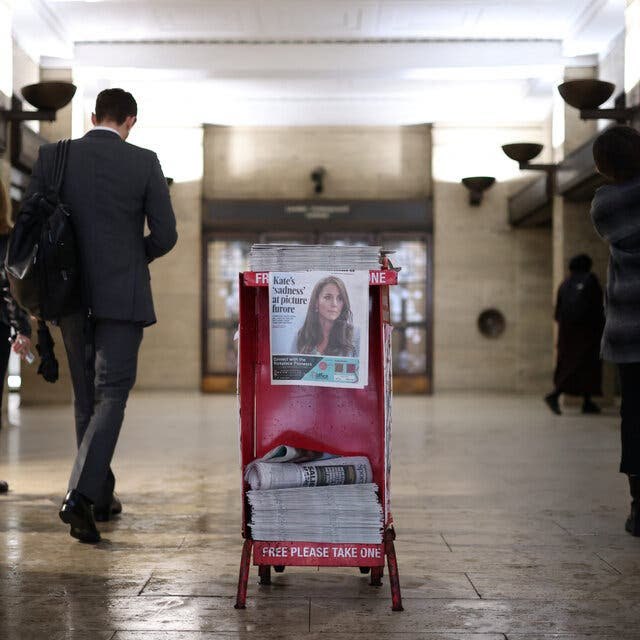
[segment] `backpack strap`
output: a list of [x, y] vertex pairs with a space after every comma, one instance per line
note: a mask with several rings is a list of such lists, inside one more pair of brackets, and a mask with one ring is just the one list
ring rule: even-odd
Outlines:
[[64, 177], [69, 147], [71, 141], [68, 139], [62, 140], [57, 143], [50, 186], [50, 190], [58, 197], [59, 197]]

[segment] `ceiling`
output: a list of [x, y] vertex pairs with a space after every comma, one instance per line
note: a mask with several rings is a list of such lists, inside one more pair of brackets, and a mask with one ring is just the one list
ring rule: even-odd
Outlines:
[[179, 125], [212, 122], [224, 124], [380, 124], [422, 122], [527, 122], [544, 120], [550, 110], [554, 88], [566, 64], [594, 64], [624, 27], [624, 0], [482, 0], [182, 0], [20, 0], [14, 3], [14, 34], [22, 46], [49, 65], [71, 66], [89, 101], [102, 87], [121, 85], [135, 91], [148, 122]]

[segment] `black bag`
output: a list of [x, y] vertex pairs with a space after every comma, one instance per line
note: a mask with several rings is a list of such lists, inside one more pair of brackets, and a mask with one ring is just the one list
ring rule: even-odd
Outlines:
[[59, 200], [70, 140], [64, 140], [57, 143], [53, 170], [45, 193], [35, 193], [23, 204], [9, 239], [5, 267], [11, 294], [20, 306], [37, 318], [48, 321], [57, 321], [60, 317], [79, 311], [82, 305], [78, 249], [68, 207]]

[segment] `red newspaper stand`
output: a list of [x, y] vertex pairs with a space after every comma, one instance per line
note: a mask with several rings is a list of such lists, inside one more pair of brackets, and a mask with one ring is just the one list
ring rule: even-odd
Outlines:
[[[388, 285], [397, 284], [397, 273], [390, 268], [370, 272], [369, 364], [368, 385], [363, 389], [353, 389], [271, 384], [268, 272], [246, 272], [240, 274], [240, 313], [238, 378], [240, 413], [240, 440], [242, 475], [242, 533], [244, 538], [235, 608], [245, 608], [252, 548], [254, 565], [258, 565], [260, 584], [270, 584], [271, 566], [279, 573], [287, 566], [333, 566], [358, 567], [362, 573], [370, 573], [371, 586], [380, 586], [386, 555], [394, 611], [403, 611], [394, 544], [395, 537], [389, 499], [390, 477], [390, 456], [391, 340]], [[372, 467], [373, 480], [378, 486], [384, 526], [382, 542], [378, 544], [263, 541], [253, 541], [248, 523], [247, 486], [243, 479], [246, 466], [278, 445], [285, 443], [294, 447], [335, 453], [346, 456], [368, 456]]]

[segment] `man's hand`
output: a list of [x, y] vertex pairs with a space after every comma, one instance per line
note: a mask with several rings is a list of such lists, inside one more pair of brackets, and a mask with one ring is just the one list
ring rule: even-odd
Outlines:
[[24, 360], [29, 352], [30, 352], [31, 342], [30, 338], [21, 334], [18, 334], [13, 344], [13, 350]]

